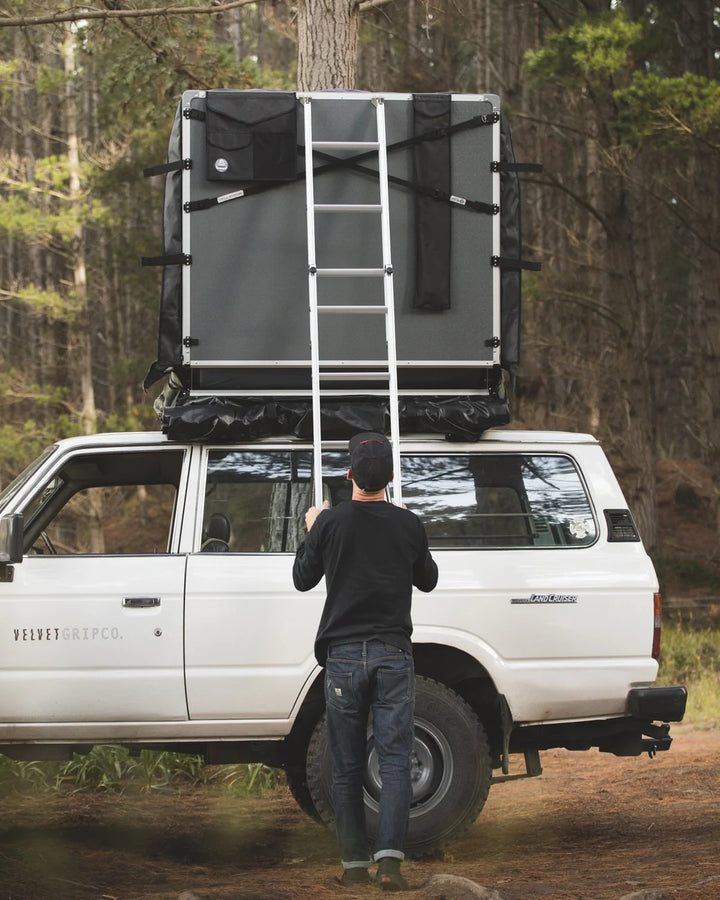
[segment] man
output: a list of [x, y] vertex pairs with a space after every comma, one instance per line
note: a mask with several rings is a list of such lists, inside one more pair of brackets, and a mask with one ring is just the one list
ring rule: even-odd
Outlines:
[[400, 870], [408, 826], [411, 796], [410, 759], [413, 742], [414, 671], [411, 640], [411, 598], [413, 585], [423, 591], [432, 591], [439, 577], [422, 523], [412, 512], [386, 502], [386, 488], [393, 476], [391, 445], [385, 435], [367, 432], [353, 437], [349, 444], [351, 466], [346, 476], [353, 482], [352, 499], [331, 509], [310, 508], [306, 513], [307, 539], [298, 549], [293, 570], [294, 587], [302, 591], [312, 589], [325, 574], [327, 595], [315, 642], [315, 653], [320, 665], [325, 667], [325, 692], [329, 746], [334, 768], [333, 799], [343, 870], [341, 883], [347, 886], [370, 882], [368, 841], [366, 833], [363, 788], [369, 714], [372, 709], [375, 747], [379, 758], [382, 786], [374, 858], [378, 862], [377, 881], [383, 889], [393, 891], [408, 889]]

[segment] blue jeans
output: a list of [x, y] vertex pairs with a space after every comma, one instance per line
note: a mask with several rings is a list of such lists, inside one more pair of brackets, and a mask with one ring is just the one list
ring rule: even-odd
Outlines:
[[382, 785], [374, 859], [389, 856], [403, 860], [411, 797], [410, 760], [414, 738], [414, 664], [411, 654], [379, 639], [333, 644], [329, 650], [325, 672], [325, 692], [329, 748], [333, 764], [333, 798], [337, 834], [344, 868], [366, 867], [370, 864], [363, 794], [363, 778], [366, 764], [368, 718], [372, 709], [375, 748], [378, 756]]

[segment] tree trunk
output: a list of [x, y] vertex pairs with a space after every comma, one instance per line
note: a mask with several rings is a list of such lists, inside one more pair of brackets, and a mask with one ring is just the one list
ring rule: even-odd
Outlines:
[[97, 419], [92, 372], [92, 349], [89, 331], [89, 318], [84, 238], [81, 216], [81, 200], [82, 184], [79, 154], [78, 113], [75, 89], [75, 38], [71, 25], [66, 25], [63, 55], [66, 79], [66, 96], [65, 119], [67, 134], [69, 182], [69, 196], [74, 222], [71, 244], [71, 262], [73, 274], [74, 301], [79, 314], [71, 330], [71, 343], [75, 344], [74, 354], [81, 390], [81, 425], [83, 433], [90, 434], [96, 431]]
[[298, 63], [297, 86], [300, 91], [312, 91], [336, 88], [354, 89], [357, 81], [357, 54], [359, 27], [359, 13], [354, 0], [302, 0], [298, 6]]
[[[81, 211], [82, 180], [79, 154], [78, 111], [75, 90], [75, 38], [71, 25], [66, 25], [63, 55], [66, 79], [65, 116], [68, 150], [69, 196], [74, 222], [71, 244], [71, 263], [73, 274], [74, 302], [78, 311], [76, 316], [70, 324], [69, 343], [73, 349], [74, 362], [80, 383], [81, 401], [80, 422], [83, 434], [91, 434], [97, 431], [97, 415], [92, 374], [92, 347], [90, 335], [90, 314], [88, 306], [85, 247]], [[103, 553], [105, 549], [101, 524], [103, 512], [100, 492], [93, 492], [90, 496], [89, 536], [92, 553]]]

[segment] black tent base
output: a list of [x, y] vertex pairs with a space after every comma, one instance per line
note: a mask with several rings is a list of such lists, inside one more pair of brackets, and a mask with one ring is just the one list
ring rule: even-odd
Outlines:
[[[288, 435], [311, 442], [313, 436], [312, 405], [311, 400], [275, 399], [249, 399], [236, 400], [214, 397], [192, 398], [182, 389], [170, 399], [166, 393], [159, 398], [156, 407], [162, 423], [162, 430], [171, 440], [228, 443], [253, 441], [265, 437]], [[442, 434], [450, 441], [477, 441], [488, 428], [507, 424], [510, 418], [507, 400], [499, 396], [476, 396], [401, 398], [399, 404], [400, 434]], [[322, 432], [324, 440], [345, 440], [362, 431], [390, 432], [390, 419], [387, 400], [374, 397], [354, 398], [322, 403]]]

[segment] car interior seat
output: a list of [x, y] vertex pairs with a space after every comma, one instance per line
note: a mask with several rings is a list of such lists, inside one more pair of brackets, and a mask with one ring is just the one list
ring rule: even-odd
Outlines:
[[206, 524], [203, 535], [203, 542], [201, 548], [202, 552], [228, 552], [231, 530], [229, 521], [225, 515], [221, 513], [213, 513], [209, 518]]

